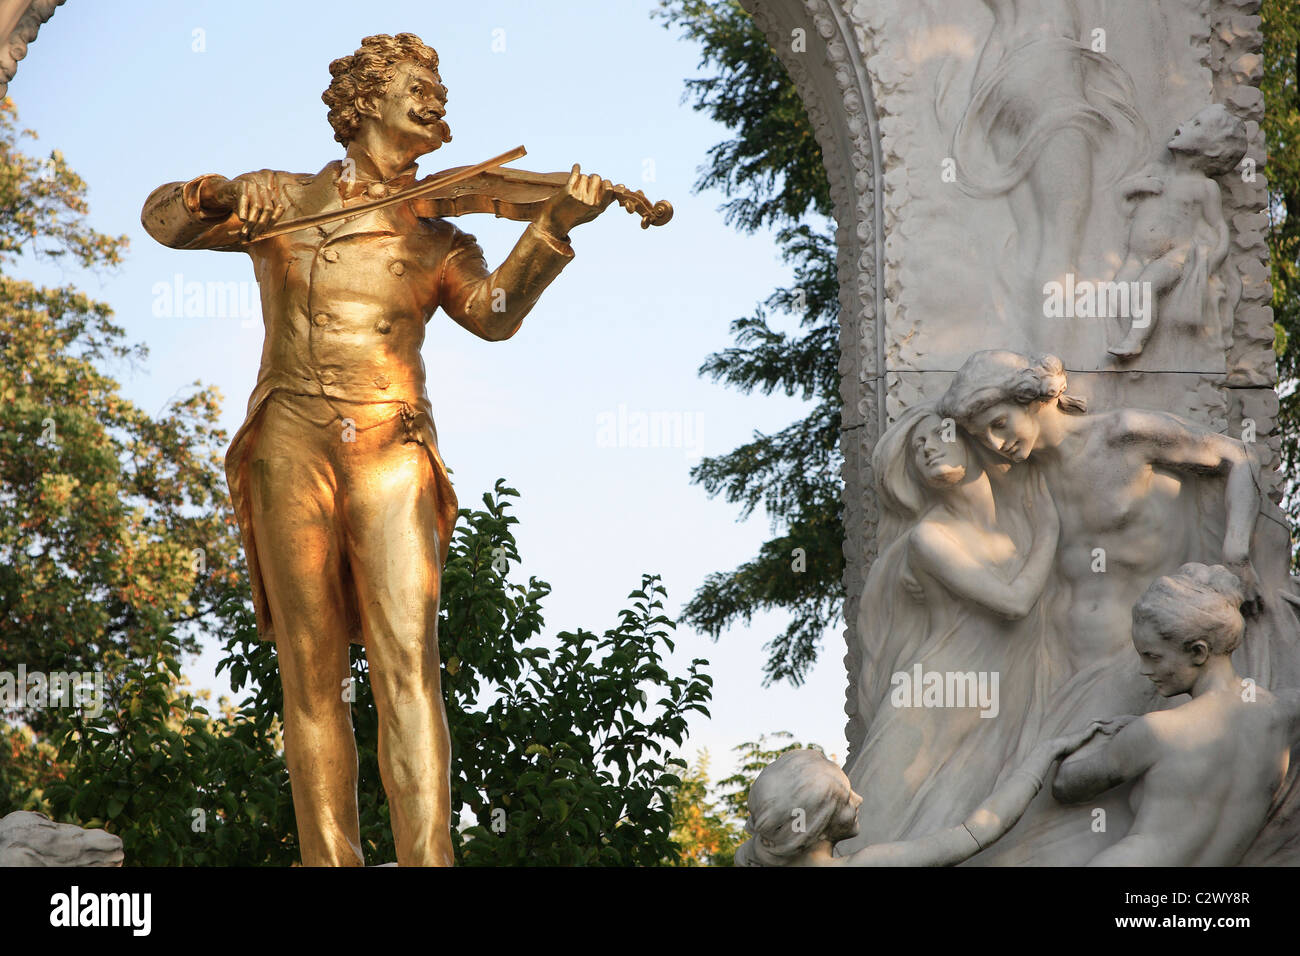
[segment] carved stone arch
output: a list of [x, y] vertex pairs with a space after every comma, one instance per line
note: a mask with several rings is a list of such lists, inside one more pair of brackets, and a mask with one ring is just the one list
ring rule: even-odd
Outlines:
[[15, 76], [19, 61], [25, 57], [29, 44], [35, 40], [41, 26], [52, 17], [57, 7], [63, 4], [66, 0], [0, 0], [0, 76], [0, 97], [6, 96], [8, 84]]
[[837, 261], [840, 289], [840, 390], [842, 399], [843, 507], [845, 538], [844, 600], [847, 735], [850, 758], [862, 741], [865, 726], [857, 711], [856, 681], [862, 662], [855, 627], [864, 583], [875, 549], [877, 511], [870, 465], [872, 449], [884, 426], [881, 354], [885, 302], [881, 140], [871, 82], [853, 23], [841, 5], [828, 0], [740, 0], [791, 75], [810, 118], [828, 176], [837, 227]]
[[[1024, 338], [976, 335], [965, 352], [936, 347], [937, 333], [973, 326], [969, 319], [934, 321], [948, 312], [917, 303], [918, 286], [946, 287], [942, 269], [933, 270], [935, 249], [918, 238], [937, 223], [916, 217], [917, 200], [939, 195], [933, 179], [920, 183], [932, 195], [921, 198], [914, 187], [919, 162], [941, 162], [932, 131], [923, 143], [918, 112], [941, 104], [920, 102], [908, 74], [922, 58], [934, 59], [951, 29], [948, 6], [887, 0], [741, 0], [791, 76], [812, 122], [828, 176], [836, 219], [841, 312], [840, 364], [843, 423], [844, 604], [849, 760], [862, 743], [866, 725], [858, 713], [857, 684], [863, 661], [856, 630], [863, 587], [876, 550], [877, 510], [870, 456], [877, 439], [904, 408], [937, 398], [968, 351], [992, 347], [1031, 347]], [[1234, 436], [1263, 423], [1254, 444], [1269, 470], [1281, 463], [1266, 243], [1262, 229], [1268, 198], [1263, 176], [1223, 179], [1223, 214], [1233, 234], [1228, 266], [1241, 283], [1217, 372], [1184, 358], [1176, 368], [1131, 372], [1082, 361], [1053, 345], [1044, 350], [1064, 355], [1073, 387], [1091, 394], [1099, 407], [1122, 405], [1170, 409], [1216, 431]], [[1246, 125], [1250, 168], [1264, 167], [1260, 0], [1166, 0], [1137, 8], [1095, 0], [1059, 0], [1058, 5], [1074, 12], [1089, 41], [1096, 42], [1098, 22], [1111, 28], [1116, 64], [1144, 75], [1143, 106], [1161, 138], [1205, 103], [1221, 104]], [[971, 226], [974, 207], [954, 205], [945, 217], [962, 217], [966, 245], [996, 248], [1000, 234], [982, 222]], [[983, 5], [953, 5], [954, 23]], [[1266, 478], [1274, 502], [1282, 495], [1276, 471]], [[1126, 27], [1131, 12], [1134, 26], [1151, 18], [1144, 34]], [[944, 17], [927, 21], [922, 7], [944, 11]], [[1154, 41], [1151, 49], [1133, 47], [1139, 34]], [[921, 43], [913, 29], [924, 22], [930, 31]], [[1269, 559], [1285, 563], [1284, 544]]]

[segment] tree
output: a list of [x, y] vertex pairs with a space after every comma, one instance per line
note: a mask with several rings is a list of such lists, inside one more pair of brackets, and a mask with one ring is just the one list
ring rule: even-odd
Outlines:
[[[96, 671], [111, 655], [147, 655], [152, 638], [164, 627], [220, 626], [215, 610], [238, 581], [237, 543], [227, 504], [220, 455], [226, 437], [217, 427], [219, 394], [197, 386], [155, 418], [122, 397], [118, 383], [103, 372], [104, 365], [143, 363], [148, 351], [124, 344], [110, 309], [69, 287], [45, 288], [12, 276], [9, 267], [25, 254], [100, 270], [120, 264], [127, 240], [101, 234], [85, 226], [85, 184], [54, 150], [45, 161], [24, 154], [21, 141], [36, 134], [16, 129], [13, 103], [0, 102], [0, 269], [0, 408], [0, 662], [44, 673]], [[37, 726], [44, 718], [42, 711], [24, 710], [25, 719]], [[198, 647], [192, 629], [181, 643], [188, 651]]]
[[797, 749], [813, 749], [825, 753], [817, 744], [798, 744], [789, 732], [779, 731], [733, 747], [741, 762], [737, 772], [713, 785], [708, 777], [709, 759], [707, 751], [702, 752], [683, 777], [674, 800], [674, 838], [681, 848], [679, 866], [733, 866], [735, 853], [747, 837], [746, 826], [750, 788], [761, 771], [783, 753]]
[[700, 752], [682, 776], [673, 798], [673, 840], [680, 849], [676, 866], [733, 866], [735, 850], [745, 838], [742, 820], [725, 807], [721, 807], [713, 794], [709, 776], [710, 757], [707, 750]]
[[[695, 189], [719, 188], [729, 198], [723, 207], [728, 222], [744, 232], [775, 226], [782, 255], [794, 268], [795, 285], [777, 290], [752, 315], [732, 321], [735, 346], [708, 357], [699, 372], [742, 391], [796, 395], [813, 405], [805, 417], [773, 435], [755, 434], [753, 440], [725, 455], [706, 458], [692, 469], [692, 479], [708, 492], [740, 505], [742, 520], [762, 505], [776, 533], [753, 558], [731, 571], [712, 573], [683, 609], [682, 619], [715, 639], [737, 622], [749, 623], [756, 611], [781, 608], [791, 612], [790, 625], [766, 644], [765, 684], [782, 679], [799, 685], [816, 659], [824, 632], [842, 618], [843, 533], [841, 513], [838, 288], [829, 186], [810, 122], [791, 80], [761, 33], [734, 0], [663, 0], [659, 16], [702, 47], [701, 67], [714, 67], [716, 75], [686, 81], [694, 107], [733, 129], [735, 137], [712, 148]], [[771, 310], [787, 310], [799, 315], [802, 333], [791, 337], [771, 327]]]
[[[765, 684], [782, 679], [798, 685], [816, 659], [825, 630], [842, 619], [843, 528], [841, 516], [838, 289], [828, 187], [819, 149], [793, 83], [762, 34], [735, 0], [662, 0], [658, 16], [702, 48], [700, 65], [709, 75], [686, 81], [686, 94], [696, 108], [728, 127], [734, 136], [711, 149], [695, 190], [721, 189], [727, 221], [743, 232], [775, 226], [779, 247], [796, 272], [794, 286], [777, 290], [751, 315], [732, 322], [735, 346], [707, 357], [699, 372], [741, 391], [798, 395], [813, 404], [805, 418], [772, 435], [760, 435], [728, 454], [704, 459], [691, 472], [708, 493], [740, 505], [743, 520], [761, 504], [773, 525], [773, 535], [753, 558], [730, 571], [711, 573], [683, 610], [682, 620], [716, 639], [732, 625], [750, 622], [757, 611], [781, 608], [790, 613], [790, 624], [766, 644]], [[1268, 107], [1264, 127], [1268, 156], [1273, 287], [1283, 399], [1279, 416], [1288, 513], [1300, 522], [1300, 491], [1293, 476], [1300, 474], [1300, 333], [1300, 218], [1286, 214], [1300, 208], [1300, 10], [1293, 0], [1264, 0], [1261, 12], [1265, 34], [1263, 89]], [[773, 329], [768, 316], [779, 308], [800, 316], [802, 334], [789, 337]], [[804, 548], [805, 572], [792, 570], [793, 549]]]
[[[1293, 524], [1300, 524], [1300, 487], [1296, 487], [1300, 469], [1300, 394], [1295, 386], [1300, 375], [1300, 8], [1288, 0], [1264, 0], [1261, 10], [1264, 35], [1262, 90], [1267, 104], [1263, 124], [1267, 153], [1266, 173], [1269, 189], [1269, 250], [1280, 381], [1279, 429], [1282, 437], [1282, 467], [1286, 492], [1284, 505]], [[1300, 552], [1293, 544], [1292, 564], [1300, 569]]]
[[[653, 865], [678, 859], [671, 828], [683, 761], [668, 755], [669, 745], [682, 746], [690, 712], [706, 713], [712, 682], [696, 659], [683, 677], [670, 675], [661, 663], [672, 623], [661, 614], [665, 592], [655, 576], [646, 576], [616, 625], [599, 636], [587, 631], [561, 632], [550, 645], [538, 639], [543, 625], [540, 603], [550, 586], [532, 576], [526, 585], [505, 580], [502, 562], [518, 562], [508, 499], [518, 494], [500, 482], [479, 511], [462, 510], [449, 555], [440, 628], [448, 715], [452, 733], [452, 818], [467, 820], [452, 838], [461, 865]], [[279, 737], [282, 691], [272, 646], [259, 639], [250, 605], [240, 598], [222, 664], [236, 690], [249, 686], [248, 698], [215, 717], [182, 687], [176, 640], [163, 635], [153, 661], [129, 667], [103, 714], [92, 717], [73, 711], [61, 716], [51, 736], [59, 751], [53, 779], [29, 786], [19, 803], [86, 826], [101, 826], [123, 836], [127, 861], [157, 865], [285, 865], [297, 858], [291, 799]], [[377, 717], [362, 650], [353, 650], [353, 720], [359, 742], [361, 842], [369, 860], [393, 860], [395, 852], [377, 763]]]
[[469, 865], [653, 865], [676, 858], [671, 838], [674, 794], [684, 762], [667, 754], [684, 743], [690, 712], [707, 713], [713, 679], [703, 672], [704, 660], [693, 660], [684, 675], [671, 675], [663, 665], [663, 654], [676, 646], [668, 634], [673, 624], [662, 612], [666, 592], [655, 575], [645, 575], [616, 624], [599, 635], [581, 629], [560, 632], [551, 643], [538, 640], [543, 625], [540, 602], [551, 586], [531, 576], [526, 585], [506, 581], [503, 570], [519, 562], [506, 499], [518, 494], [499, 481], [493, 493], [483, 495], [483, 510], [462, 513], [445, 576], [445, 610], [439, 625], [449, 720], [453, 737], [453, 813], [472, 817], [472, 824], [456, 835], [457, 861]]
[[[15, 808], [40, 810], [55, 819], [91, 828], [101, 827], [122, 837], [128, 865], [291, 865], [297, 857], [292, 808], [275, 712], [226, 707], [215, 717], [186, 686], [179, 662], [180, 643], [170, 631], [157, 635], [152, 658], [115, 660], [109, 663], [116, 676], [102, 712], [55, 711], [48, 737], [58, 750], [52, 779], [18, 790]], [[242, 642], [254, 627], [251, 609], [242, 602], [232, 613], [238, 630], [231, 642]]]

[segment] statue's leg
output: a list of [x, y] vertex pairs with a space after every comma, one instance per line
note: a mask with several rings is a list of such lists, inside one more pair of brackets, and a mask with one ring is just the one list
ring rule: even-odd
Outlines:
[[1078, 273], [1080, 253], [1091, 205], [1092, 165], [1093, 145], [1085, 134], [1075, 129], [1062, 129], [1045, 144], [1028, 178], [1034, 198], [1039, 224], [1040, 244], [1030, 250], [1035, 254], [1034, 271], [1029, 278], [1040, 298], [1043, 284], [1049, 281], [1064, 281], [1067, 273]]
[[425, 446], [403, 440], [407, 434], [399, 418], [359, 432], [356, 443], [340, 450], [340, 470], [344, 476], [341, 501], [348, 534], [346, 544], [353, 573], [379, 723], [378, 756], [391, 816], [399, 866], [445, 866], [453, 863], [450, 835], [450, 740], [441, 687], [437, 632], [440, 580], [435, 481]]
[[1132, 324], [1124, 340], [1108, 351], [1121, 357], [1130, 357], [1140, 354], [1148, 342], [1159, 320], [1159, 308], [1163, 297], [1177, 282], [1181, 276], [1183, 260], [1176, 251], [1160, 258], [1147, 265], [1136, 280], [1149, 286], [1148, 313], [1144, 326]]
[[349, 627], [344, 597], [340, 537], [329, 458], [340, 431], [305, 420], [288, 405], [273, 399], [263, 411], [250, 460], [252, 516], [261, 568], [275, 628], [277, 653], [285, 700], [285, 746], [303, 864], [309, 866], [361, 866], [357, 788], [358, 762], [349, 704], [343, 692], [349, 676]]

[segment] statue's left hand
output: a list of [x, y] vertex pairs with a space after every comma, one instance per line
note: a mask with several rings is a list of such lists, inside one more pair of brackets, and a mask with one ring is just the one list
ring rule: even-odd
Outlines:
[[1105, 721], [1093, 720], [1083, 729], [1051, 739], [1044, 745], [1060, 758], [1067, 756], [1080, 748], [1098, 733], [1106, 733]]
[[574, 164], [567, 185], [547, 201], [537, 216], [536, 223], [539, 227], [558, 238], [566, 238], [573, 227], [592, 221], [614, 200], [613, 183], [596, 175], [582, 175], [578, 164]]
[[1107, 719], [1094, 721], [1099, 731], [1106, 736], [1112, 737], [1117, 734], [1133, 721], [1138, 719], [1138, 715], [1121, 715]]

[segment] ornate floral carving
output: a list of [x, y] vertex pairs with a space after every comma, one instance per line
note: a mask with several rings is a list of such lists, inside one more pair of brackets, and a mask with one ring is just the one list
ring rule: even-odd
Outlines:
[[0, 97], [6, 96], [8, 84], [16, 74], [18, 62], [26, 56], [28, 47], [37, 37], [40, 27], [53, 16], [56, 8], [63, 4], [66, 0], [31, 0], [0, 48]]
[[[843, 420], [846, 623], [856, 621], [866, 573], [875, 552], [877, 513], [869, 461], [881, 424], [881, 316], [885, 302], [880, 280], [884, 253], [882, 221], [879, 130], [872, 88], [855, 24], [856, 15], [830, 0], [741, 0], [797, 84], [821, 149], [828, 176], [836, 219], [841, 313], [841, 394], [844, 401]], [[847, 736], [850, 741], [860, 740], [863, 732], [851, 680], [846, 689]], [[845, 628], [847, 674], [856, 675], [861, 663], [852, 625]], [[806, 52], [796, 52], [790, 36], [793, 29], [806, 30]]]

